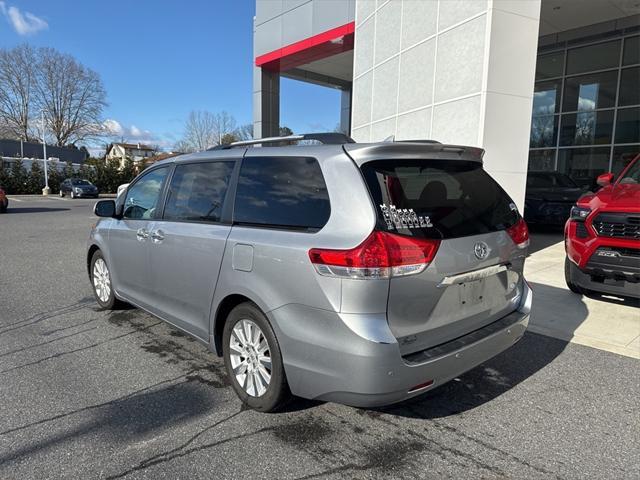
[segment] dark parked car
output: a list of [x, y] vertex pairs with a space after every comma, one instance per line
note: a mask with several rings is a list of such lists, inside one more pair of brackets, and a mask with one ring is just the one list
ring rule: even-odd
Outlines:
[[562, 226], [569, 217], [571, 208], [585, 192], [568, 176], [559, 172], [537, 171], [528, 171], [525, 201], [524, 218], [527, 223]]
[[97, 198], [99, 194], [98, 188], [89, 181], [84, 179], [74, 178], [66, 179], [60, 184], [60, 191], [59, 193], [60, 197], [64, 197], [65, 195], [69, 194], [71, 198], [90, 197]]

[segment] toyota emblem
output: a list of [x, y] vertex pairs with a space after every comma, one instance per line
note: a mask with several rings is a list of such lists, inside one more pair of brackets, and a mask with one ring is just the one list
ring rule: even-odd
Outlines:
[[474, 253], [476, 257], [480, 260], [482, 260], [486, 259], [488, 255], [490, 250], [488, 245], [484, 242], [480, 241], [475, 244], [474, 249]]

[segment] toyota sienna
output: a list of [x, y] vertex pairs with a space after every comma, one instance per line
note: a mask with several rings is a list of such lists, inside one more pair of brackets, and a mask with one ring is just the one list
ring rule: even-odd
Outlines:
[[[458, 376], [512, 346], [527, 330], [532, 294], [522, 274], [529, 241], [527, 227], [512, 200], [483, 168], [483, 149], [420, 141], [360, 144], [340, 134], [313, 134], [242, 142], [160, 161], [141, 173], [116, 200], [98, 201], [94, 211], [101, 218], [90, 233], [86, 262], [99, 307], [112, 310], [121, 301], [135, 305], [199, 339], [224, 360], [232, 386], [245, 404], [260, 411], [275, 411], [292, 395], [365, 407], [390, 404], [424, 393]], [[275, 146], [251, 149], [258, 142]], [[302, 140], [305, 145], [282, 145]]]

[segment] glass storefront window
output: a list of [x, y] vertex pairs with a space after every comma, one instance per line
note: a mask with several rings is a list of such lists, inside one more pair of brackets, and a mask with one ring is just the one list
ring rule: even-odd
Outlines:
[[561, 85], [561, 81], [551, 81], [547, 82], [541, 82], [536, 84], [534, 88], [533, 105], [533, 115], [546, 115], [556, 113], [558, 108], [560, 91]]
[[621, 106], [636, 105], [640, 104], [640, 67], [635, 67], [631, 68], [626, 68], [622, 70], [621, 75], [619, 95], [618, 105]]
[[563, 111], [587, 111], [596, 109], [614, 107], [618, 72], [613, 70], [612, 72], [607, 72], [567, 78], [565, 81], [565, 87], [563, 103]]
[[563, 52], [558, 52], [539, 56], [537, 60], [536, 71], [536, 81], [551, 78], [559, 77], [563, 75], [564, 50]]
[[640, 154], [640, 144], [636, 145], [614, 147], [612, 166], [611, 170], [617, 177], [624, 169], [636, 156]]
[[[640, 36], [635, 30], [633, 35], [624, 38], [614, 37], [619, 32], [612, 32], [612, 39], [589, 45], [567, 47], [562, 51], [541, 54], [537, 61], [530, 135], [529, 170], [557, 171], [568, 175], [581, 187], [594, 190], [598, 187], [595, 182], [598, 175], [611, 169], [615, 174], [619, 174], [627, 163], [640, 152]], [[563, 48], [561, 42], [551, 48]]]
[[613, 110], [582, 112], [575, 114], [566, 114], [562, 115], [560, 137], [560, 146], [582, 145], [611, 144], [614, 114]]
[[623, 57], [623, 65], [632, 65], [640, 63], [640, 36], [636, 36], [632, 37], [625, 38]]
[[532, 150], [529, 152], [528, 169], [530, 171], [551, 171], [555, 170], [555, 149], [547, 149], [543, 150]]
[[614, 68], [619, 65], [619, 56], [621, 45], [620, 40], [613, 41], [575, 48], [568, 50], [566, 74], [571, 74]]
[[535, 116], [532, 118], [530, 139], [530, 148], [550, 147], [554, 147], [556, 144], [558, 124], [558, 115], [548, 115], [544, 116]]
[[566, 174], [574, 180], [580, 187], [593, 190], [597, 188], [596, 180], [597, 176], [609, 170], [609, 165], [610, 147], [594, 147], [592, 148], [576, 148], [560, 149], [558, 153], [558, 171]]
[[617, 113], [615, 143], [633, 143], [640, 142], [640, 107], [636, 107], [634, 108], [630, 108], [618, 109]]

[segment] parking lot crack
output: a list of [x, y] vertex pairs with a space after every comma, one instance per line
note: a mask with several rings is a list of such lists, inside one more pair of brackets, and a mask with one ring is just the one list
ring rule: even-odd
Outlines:
[[164, 323], [160, 321], [143, 328], [134, 330], [108, 339], [101, 342], [97, 342], [87, 346], [64, 352], [60, 352], [44, 358], [21, 365], [16, 366], [0, 371], [0, 374], [10, 373], [10, 372], [42, 363], [46, 361], [56, 359], [75, 353], [88, 350], [100, 346], [143, 331]]
[[49, 344], [54, 343], [61, 340], [76, 336], [89, 331], [97, 329], [99, 327], [91, 327], [74, 333], [58, 337], [54, 339], [48, 341], [35, 344], [24, 347], [23, 348], [17, 349], [0, 354], [0, 358], [22, 352], [35, 348]]

